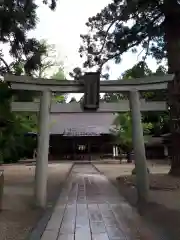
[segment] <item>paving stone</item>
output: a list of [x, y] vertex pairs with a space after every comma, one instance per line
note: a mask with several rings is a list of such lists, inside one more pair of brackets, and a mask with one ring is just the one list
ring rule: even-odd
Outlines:
[[82, 216], [77, 216], [76, 219], [76, 228], [84, 227], [85, 226], [89, 226], [89, 220], [87, 216], [86, 216], [80, 215]]
[[92, 222], [90, 223], [92, 234], [95, 234], [106, 233], [106, 231], [105, 226], [103, 222]]
[[53, 230], [45, 230], [41, 238], [41, 240], [56, 240], [58, 235], [58, 232]]
[[103, 217], [103, 220], [106, 226], [107, 227], [114, 226], [118, 227], [118, 223], [119, 224], [116, 220], [115, 217], [111, 218], [112, 217]]
[[110, 239], [115, 239], [118, 238], [116, 239], [126, 240], [126, 235], [118, 228], [114, 226], [110, 226], [112, 227], [107, 227], [107, 233]]
[[46, 230], [55, 230], [55, 231], [60, 229], [61, 221], [62, 223], [62, 217], [64, 216], [59, 215], [55, 215], [53, 214], [48, 223], [46, 227]]
[[60, 229], [60, 233], [65, 234], [74, 234], [75, 230], [75, 222], [71, 220], [69, 221], [63, 221]]
[[[74, 240], [74, 235], [70, 234], [60, 234], [57, 240]], [[51, 240], [50, 238], [49, 240]]]
[[99, 222], [103, 221], [102, 215], [99, 209], [98, 208], [98, 207], [93, 209], [92, 207], [88, 207], [89, 216], [90, 220], [95, 222], [95, 221]]
[[86, 232], [79, 232], [75, 234], [75, 240], [91, 240], [91, 234], [87, 234]]
[[108, 210], [104, 211], [106, 210], [102, 211], [101, 213], [104, 219], [105, 217], [109, 218], [112, 218], [113, 220], [114, 216], [114, 215], [112, 211], [110, 210]]
[[79, 216], [83, 216], [88, 217], [88, 210], [85, 204], [82, 204], [82, 207], [81, 204], [77, 204], [77, 210], [76, 215]]
[[105, 204], [107, 203], [103, 204], [98, 204], [98, 206], [102, 213], [104, 209], [105, 212], [106, 210], [110, 210], [110, 208], [109, 204]]
[[134, 240], [138, 239], [145, 240], [149, 240], [164, 239], [162, 238], [155, 238], [153, 232], [144, 228], [140, 217], [118, 192], [114, 186], [109, 182], [105, 176], [101, 175], [90, 165], [81, 165], [79, 164], [74, 166], [68, 180], [61, 193], [51, 218], [41, 239], [42, 240]]
[[106, 233], [102, 233], [100, 234], [92, 234], [92, 240], [109, 240], [109, 238], [107, 234]]
[[75, 229], [75, 234], [82, 234], [91, 235], [90, 227], [88, 225], [86, 226], [82, 226]]

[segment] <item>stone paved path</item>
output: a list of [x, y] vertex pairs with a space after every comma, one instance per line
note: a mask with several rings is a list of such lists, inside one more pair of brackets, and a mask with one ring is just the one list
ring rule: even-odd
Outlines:
[[155, 233], [145, 226], [140, 217], [135, 211], [119, 194], [115, 187], [109, 182], [105, 176], [100, 174], [90, 165], [80, 165], [75, 165], [67, 182], [63, 189], [53, 213], [41, 238], [41, 240], [153, 240], [164, 239], [155, 235]]

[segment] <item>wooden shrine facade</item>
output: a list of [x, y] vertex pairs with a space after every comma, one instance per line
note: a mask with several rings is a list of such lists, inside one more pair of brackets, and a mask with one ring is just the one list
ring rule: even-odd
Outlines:
[[113, 136], [109, 134], [104, 134], [93, 136], [88, 135], [86, 136], [66, 136], [55, 134], [57, 135], [50, 135], [49, 161], [50, 160], [90, 160], [88, 161], [95, 160], [101, 158], [106, 158], [111, 157], [112, 159], [113, 153]]
[[50, 135], [49, 146], [49, 160], [63, 160], [67, 159], [72, 160], [91, 160], [99, 158], [105, 158], [113, 156], [113, 141], [114, 137], [110, 129], [112, 128], [114, 120], [116, 116], [111, 113], [92, 113], [59, 113], [52, 113], [50, 116], [50, 120], [49, 131]]

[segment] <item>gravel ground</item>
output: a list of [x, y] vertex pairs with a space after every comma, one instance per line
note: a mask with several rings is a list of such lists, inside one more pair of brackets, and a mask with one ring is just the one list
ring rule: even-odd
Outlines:
[[[34, 171], [34, 166], [16, 165], [9, 166], [3, 166], [4, 170], [5, 180], [5, 184], [3, 202], [3, 210], [0, 214], [0, 240], [25, 240], [30, 232], [42, 215], [43, 211], [34, 207], [33, 202]], [[60, 189], [61, 184], [65, 179], [72, 165], [71, 163], [70, 163], [49, 164], [48, 171], [48, 204], [52, 203], [57, 193]]]
[[[122, 195], [128, 200], [130, 204], [137, 208], [146, 221], [155, 226], [168, 238], [165, 239], [179, 239], [180, 233], [179, 223], [180, 221], [180, 182], [179, 178], [175, 178], [171, 176], [167, 175], [170, 167], [166, 165], [161, 164], [155, 165], [149, 164], [149, 168], [151, 173], [150, 179], [150, 183], [152, 187], [150, 191], [150, 199], [149, 203], [142, 207], [137, 205], [137, 196], [135, 187], [131, 185], [134, 181], [134, 177], [131, 176], [131, 172], [134, 167], [134, 164], [126, 164], [122, 165], [118, 164], [95, 164], [95, 166], [111, 180], [116, 186], [119, 190]], [[157, 188], [154, 186], [158, 186]]]

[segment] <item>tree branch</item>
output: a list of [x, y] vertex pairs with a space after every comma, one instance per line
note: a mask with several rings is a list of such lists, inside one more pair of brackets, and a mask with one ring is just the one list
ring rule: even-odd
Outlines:
[[147, 47], [145, 56], [143, 58], [144, 62], [145, 61], [148, 55], [149, 51], [150, 44], [151, 38], [149, 36], [148, 42], [148, 46]]
[[1, 60], [6, 67], [8, 72], [9, 74], [11, 72], [9, 66], [6, 62], [1, 56], [0, 58], [0, 62]]
[[[109, 58], [103, 61], [104, 62], [100, 65], [99, 70], [100, 72], [102, 69], [102, 68], [104, 65], [105, 64], [110, 60], [111, 60], [116, 57], [120, 55], [121, 54], [123, 54], [119, 52], [115, 54]], [[131, 48], [136, 46], [140, 44], [142, 40], [141, 41], [139, 40], [140, 41], [136, 42], [127, 48], [130, 49], [131, 49]], [[145, 38], [147, 37], [146, 35]]]
[[[149, 51], [150, 43], [151, 39], [149, 36], [146, 50], [145, 56], [143, 57], [143, 61], [145, 61], [148, 55]], [[143, 48], [138, 55], [137, 57], [137, 61], [140, 55], [141, 55], [144, 50]]]
[[[121, 52], [119, 53], [117, 53], [109, 58], [105, 60], [104, 61], [100, 66], [99, 69], [99, 71], [101, 71], [104, 64], [108, 62], [110, 60], [123, 53]], [[143, 40], [144, 39], [148, 37], [148, 33], [147, 35], [143, 37], [144, 38], [140, 40], [135, 42], [135, 43], [128, 47], [129, 48], [125, 50], [127, 50], [131, 49], [131, 48], [136, 46], [140, 44]], [[148, 24], [149, 25], [144, 27], [148, 27], [147, 28], [151, 26], [152, 26], [152, 24], [162, 15], [161, 13], [157, 15], [153, 20], [154, 21], [152, 21]], [[138, 30], [140, 31], [143, 31], [144, 26], [143, 25], [142, 29]], [[149, 46], [146, 53], [147, 54], [148, 54], [149, 48]], [[149, 41], [148, 45], [150, 43], [150, 39], [149, 37]]]
[[98, 51], [100, 52], [94, 53], [92, 54], [94, 55], [98, 55], [102, 52], [106, 42], [107, 36], [109, 31], [116, 21], [118, 21], [118, 19], [115, 19], [109, 26], [107, 30], [106, 31], [104, 41], [100, 50]]

